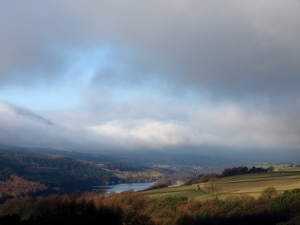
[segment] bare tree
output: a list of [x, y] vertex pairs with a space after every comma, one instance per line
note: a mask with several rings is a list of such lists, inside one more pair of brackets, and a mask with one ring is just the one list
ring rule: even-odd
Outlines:
[[273, 197], [277, 195], [277, 190], [273, 187], [269, 187], [265, 189], [264, 189], [261, 194], [261, 198], [266, 199], [264, 200], [269, 200]]
[[222, 189], [218, 181], [216, 180], [218, 179], [211, 179], [206, 183], [205, 188], [206, 192], [212, 195], [213, 196], [218, 194]]

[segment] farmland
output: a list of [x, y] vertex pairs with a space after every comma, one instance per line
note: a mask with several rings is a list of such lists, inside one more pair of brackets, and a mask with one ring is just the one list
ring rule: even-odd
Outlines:
[[[285, 190], [290, 190], [300, 188], [300, 171], [298, 171], [294, 168], [283, 168], [278, 172], [258, 173], [252, 174], [248, 174], [232, 176], [218, 179], [217, 182], [219, 186], [218, 198], [223, 199], [229, 196], [234, 195], [248, 195], [258, 197], [263, 190], [268, 187], [274, 187], [277, 191], [282, 192]], [[211, 198], [215, 198], [214, 197], [206, 193], [206, 183], [201, 183], [197, 184], [183, 186], [176, 186], [165, 188], [160, 189], [143, 191], [142, 193], [149, 196], [153, 199], [163, 199], [167, 197], [174, 197], [185, 196], [189, 198], [193, 198], [197, 200], [203, 200]]]

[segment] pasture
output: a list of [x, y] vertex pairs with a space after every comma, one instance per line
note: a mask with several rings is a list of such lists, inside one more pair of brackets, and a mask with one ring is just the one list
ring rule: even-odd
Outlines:
[[[274, 187], [277, 191], [282, 192], [285, 190], [289, 190], [297, 188], [300, 188], [300, 171], [294, 171], [285, 169], [279, 172], [265, 173], [259, 173], [240, 175], [232, 176], [218, 179], [217, 183], [218, 182], [220, 190], [218, 193], [218, 198], [222, 199], [228, 196], [237, 195], [250, 195], [256, 197], [258, 197], [263, 190], [268, 187]], [[193, 198], [199, 200], [204, 200], [210, 198], [215, 198], [210, 195], [206, 193], [205, 183], [196, 184], [185, 186], [180, 186], [164, 188], [154, 190], [144, 191], [142, 193], [149, 196], [153, 199], [158, 200], [163, 199], [167, 197], [174, 197], [185, 196], [189, 198], [189, 199]], [[199, 191], [198, 184], [200, 188]]]

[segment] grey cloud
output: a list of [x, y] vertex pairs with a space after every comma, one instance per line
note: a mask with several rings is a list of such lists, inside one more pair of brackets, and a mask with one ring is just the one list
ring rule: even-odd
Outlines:
[[45, 118], [39, 115], [38, 115], [27, 109], [18, 107], [16, 106], [10, 105], [17, 114], [21, 115], [30, 119], [31, 120], [42, 123], [46, 125], [53, 125], [53, 123], [52, 121]]
[[0, 17], [1, 21], [0, 28], [3, 31], [0, 35], [0, 55], [1, 59], [0, 66], [0, 85], [11, 84], [31, 84], [39, 81], [52, 83], [55, 79], [64, 75], [74, 56], [70, 54], [70, 46], [76, 42], [73, 37], [79, 37], [73, 32], [77, 21], [67, 16], [70, 15], [61, 11], [56, 3], [22, 2], [10, 1], [10, 2], [0, 2]]
[[[49, 125], [52, 121], [24, 109], [14, 110], [23, 117], [16, 117], [23, 123], [25, 128], [15, 132], [15, 137], [22, 137], [24, 131], [28, 137], [28, 143], [36, 137], [40, 138], [39, 144], [60, 143], [56, 146], [69, 146], [111, 147], [110, 142], [105, 137], [96, 135], [87, 128], [96, 127], [103, 133], [107, 127], [124, 135], [123, 124], [134, 123], [133, 135], [148, 124], [147, 119], [154, 121], [150, 128], [141, 131], [148, 132], [156, 123], [167, 131], [161, 137], [169, 137], [169, 127], [178, 129], [176, 134], [188, 133], [197, 140], [197, 134], [210, 133], [215, 141], [227, 146], [226, 138], [229, 134], [236, 146], [255, 143], [259, 146], [274, 148], [274, 143], [284, 148], [284, 142], [289, 149], [296, 149], [299, 144], [297, 140], [299, 133], [298, 125], [300, 108], [300, 62], [299, 1], [257, 1], [245, 2], [229, 0], [216, 3], [212, 1], [121, 1], [67, 1], [34, 3], [10, 1], [0, 3], [0, 29], [4, 31], [0, 33], [0, 85], [27, 85], [36, 82], [62, 82], [64, 76], [85, 76], [79, 72], [70, 75], [71, 68], [81, 57], [92, 58], [89, 63], [95, 68], [94, 76], [83, 91], [83, 102], [91, 114], [77, 122], [77, 117], [67, 123], [80, 123], [76, 129], [78, 133], [68, 128], [64, 129]], [[221, 113], [227, 109], [218, 108], [219, 104], [231, 104], [243, 109], [235, 120], [230, 120], [236, 115], [226, 117]], [[105, 62], [91, 56], [104, 46], [109, 46], [111, 50], [106, 56]], [[133, 98], [122, 100], [115, 100], [114, 91], [126, 92], [133, 89]], [[185, 107], [184, 101], [188, 99], [191, 93], [194, 105]], [[212, 108], [197, 102], [197, 98], [213, 104]], [[3, 123], [1, 129], [11, 130], [8, 123]], [[28, 133], [32, 121], [36, 130]], [[43, 140], [41, 133], [48, 137], [50, 141]], [[188, 144], [188, 139], [183, 139], [180, 143]], [[137, 140], [138, 145], [143, 146], [144, 142]], [[275, 128], [271, 125], [275, 123], [279, 124]], [[51, 127], [48, 131], [42, 126]], [[71, 144], [75, 139], [77, 144]]]
[[[129, 44], [131, 47], [128, 61], [118, 58], [120, 64], [124, 63], [128, 66], [121, 72], [124, 81], [135, 81], [139, 85], [139, 78], [150, 82], [154, 79], [160, 80], [163, 84], [167, 83], [175, 89], [193, 89], [197, 91], [206, 91], [216, 98], [265, 97], [270, 99], [283, 97], [284, 101], [289, 97], [299, 96], [299, 87], [298, 89], [300, 67], [299, 58], [300, 50], [297, 43], [300, 37], [299, 31], [299, 17], [296, 11], [298, 3], [294, 1], [290, 3], [276, 1], [271, 4], [255, 1], [250, 4], [233, 1], [227, 1], [217, 4], [204, 2], [187, 1], [181, 5], [177, 3], [159, 3], [153, 2], [146, 7], [138, 7], [138, 3], [126, 4], [118, 3], [119, 8], [113, 8], [109, 3], [99, 6], [100, 14], [92, 10], [86, 22], [99, 21], [97, 28], [117, 42]], [[81, 16], [86, 15], [87, 5], [81, 12]], [[161, 4], [166, 7], [153, 7]], [[135, 70], [138, 66], [140, 70]], [[116, 77], [112, 76], [112, 81]]]
[[[56, 149], [91, 151], [99, 148], [95, 141], [95, 137], [87, 130], [83, 127], [78, 126], [76, 127], [67, 123], [60, 123], [64, 121], [58, 123], [54, 123], [49, 120], [35, 114], [28, 110], [13, 106], [9, 103], [0, 102], [0, 144], [25, 146], [28, 147], [47, 147], [58, 148]], [[101, 138], [97, 139], [101, 141]]]
[[[188, 107], [177, 106], [164, 104], [150, 104], [150, 102], [128, 103], [121, 106], [117, 103], [112, 103], [107, 111], [103, 106], [103, 111], [99, 110], [91, 115], [85, 113], [79, 114], [48, 113], [46, 117], [56, 122], [49, 126], [48, 124], [32, 118], [30, 113], [25, 110], [26, 116], [11, 107], [7, 104], [0, 104], [0, 130], [1, 134], [0, 143], [36, 147], [50, 147], [67, 150], [94, 151], [117, 150], [150, 150], [175, 151], [179, 152], [183, 149], [188, 152], [195, 152], [203, 154], [230, 154], [237, 155], [237, 153], [256, 152], [262, 151], [266, 154], [272, 152], [272, 157], [283, 155], [283, 151], [296, 153], [299, 145], [299, 122], [284, 115], [272, 115], [259, 111], [253, 111], [233, 105], [214, 106], [208, 105], [192, 110]], [[128, 107], [119, 111], [118, 111], [118, 107]]]
[[[174, 1], [124, 2], [120, 1], [98, 2], [90, 1], [80, 2], [61, 1], [43, 4], [18, 3], [14, 2], [2, 3], [2, 29], [7, 31], [2, 33], [0, 39], [3, 46], [1, 53], [2, 63], [2, 80], [9, 80], [9, 75], [22, 80], [21, 76], [29, 77], [35, 75], [35, 79], [42, 77], [50, 79], [56, 74], [62, 76], [67, 71], [70, 61], [77, 59], [73, 57], [74, 52], [87, 54], [89, 50], [94, 49], [109, 43], [114, 46], [115, 56], [115, 61], [125, 66], [120, 72], [123, 77], [123, 84], [127, 82], [131, 86], [139, 85], [138, 80], [149, 82], [157, 79], [173, 89], [191, 89], [209, 92], [214, 96], [264, 96], [270, 98], [281, 95], [291, 97], [295, 95], [299, 96], [299, 89], [297, 85], [300, 81], [299, 73], [300, 69], [299, 62], [300, 48], [297, 43], [300, 37], [297, 10], [299, 3], [295, 1], [286, 2], [276, 1], [271, 3], [258, 1], [245, 2], [233, 1], [225, 1], [217, 3], [202, 1], [192, 1], [178, 2]], [[97, 77], [102, 76], [100, 67]], [[114, 84], [114, 77], [109, 78]], [[19, 19], [14, 19], [17, 13]]]
[[187, 119], [187, 109], [181, 105], [177, 103], [171, 102], [157, 101], [147, 98], [139, 98], [128, 100], [119, 101], [109, 98], [107, 98], [105, 93], [100, 92], [96, 91], [92, 91], [85, 93], [85, 97], [84, 102], [92, 122], [96, 123], [102, 123], [103, 121], [107, 121], [120, 119], [125, 120], [139, 119], [150, 118], [161, 121], [168, 120], [174, 120], [183, 121]]

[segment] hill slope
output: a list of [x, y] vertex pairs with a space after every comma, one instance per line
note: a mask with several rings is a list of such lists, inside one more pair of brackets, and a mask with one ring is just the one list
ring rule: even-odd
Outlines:
[[122, 182], [123, 180], [117, 177], [110, 172], [90, 162], [76, 160], [59, 155], [18, 152], [7, 150], [0, 150], [0, 177], [1, 197], [3, 198], [20, 196], [29, 194], [34, 195], [46, 193], [65, 193], [70, 194], [76, 190], [80, 190], [84, 191], [89, 190], [92, 185], [102, 185]]

